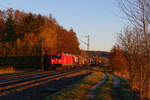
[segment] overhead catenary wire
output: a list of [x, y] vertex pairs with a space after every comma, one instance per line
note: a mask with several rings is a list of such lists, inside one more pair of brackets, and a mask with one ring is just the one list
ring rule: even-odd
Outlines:
[[90, 50], [90, 35], [88, 35], [83, 37], [87, 38], [87, 42], [84, 41], [78, 38], [78, 40], [87, 46], [87, 50]]

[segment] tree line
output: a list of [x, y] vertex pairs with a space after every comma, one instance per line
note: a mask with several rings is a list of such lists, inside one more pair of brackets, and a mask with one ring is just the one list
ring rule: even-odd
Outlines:
[[44, 53], [51, 51], [49, 52], [64, 52], [74, 54], [79, 54], [80, 52], [79, 47], [79, 43], [76, 34], [73, 30], [74, 29], [67, 30], [57, 23], [56, 19], [52, 17], [51, 13], [49, 16], [43, 16], [40, 14], [27, 13], [23, 11], [15, 10], [11, 8], [10, 8], [6, 10], [0, 10], [0, 55], [1, 57], [20, 56], [40, 56], [42, 51], [41, 50], [42, 47]]
[[111, 50], [110, 57], [110, 65], [114, 72], [122, 73], [123, 74], [121, 75], [126, 74], [126, 76], [129, 76], [129, 84], [132, 90], [139, 96], [141, 100], [147, 100], [147, 98], [150, 98], [150, 80], [149, 82], [150, 76], [150, 1], [148, 0], [119, 0], [119, 6], [124, 14], [126, 19], [128, 20], [129, 24], [124, 27], [118, 35], [117, 43], [115, 47]]

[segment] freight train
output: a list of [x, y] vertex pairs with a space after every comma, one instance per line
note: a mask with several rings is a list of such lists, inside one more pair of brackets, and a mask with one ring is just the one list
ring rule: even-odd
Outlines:
[[45, 66], [50, 69], [69, 69], [77, 67], [80, 67], [84, 65], [90, 65], [92, 63], [92, 59], [91, 58], [83, 57], [78, 55], [74, 55], [65, 53], [53, 53], [49, 54], [49, 55], [45, 57]]

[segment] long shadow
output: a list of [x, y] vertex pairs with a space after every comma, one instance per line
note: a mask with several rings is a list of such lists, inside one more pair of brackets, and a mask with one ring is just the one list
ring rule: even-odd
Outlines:
[[[118, 77], [120, 80], [120, 86], [115, 88], [113, 88], [113, 93], [114, 91], [113, 95], [116, 99], [117, 100], [139, 100], [141, 99], [137, 96], [138, 94], [138, 92], [132, 91], [129, 85], [128, 85], [126, 80], [122, 78]], [[115, 92], [119, 93], [118, 94], [118, 97], [116, 97]]]
[[88, 75], [92, 73], [85, 73], [87, 74], [83, 74], [76, 76], [70, 77], [66, 77], [56, 80], [54, 80], [46, 84], [37, 86], [35, 87], [29, 88], [23, 91], [19, 92], [14, 92], [16, 93], [5, 95], [7, 96], [0, 97], [0, 100], [41, 100], [45, 97], [51, 94], [53, 94], [57, 92], [62, 90], [63, 89], [68, 88], [68, 86], [70, 86], [78, 82]]

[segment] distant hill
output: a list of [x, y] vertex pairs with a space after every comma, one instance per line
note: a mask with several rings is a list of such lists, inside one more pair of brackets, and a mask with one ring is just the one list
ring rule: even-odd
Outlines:
[[109, 55], [109, 52], [103, 51], [85, 51], [89, 54], [88, 55], [92, 57], [93, 56], [100, 56], [107, 57], [108, 59]]

